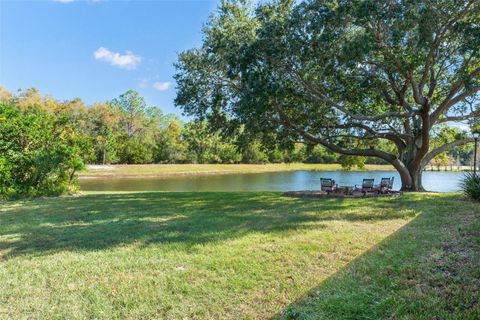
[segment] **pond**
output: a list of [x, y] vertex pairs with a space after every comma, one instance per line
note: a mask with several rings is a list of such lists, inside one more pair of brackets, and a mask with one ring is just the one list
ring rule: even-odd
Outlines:
[[[280, 172], [258, 173], [192, 176], [125, 178], [80, 178], [80, 184], [81, 190], [86, 191], [212, 191], [279, 191], [312, 190], [319, 189], [319, 177], [332, 178], [340, 185], [350, 185], [361, 184], [363, 178], [374, 178], [377, 184], [382, 177], [395, 177], [394, 189], [398, 190], [401, 185], [398, 173], [391, 171], [370, 171], [366, 172], [348, 171], [290, 171], [288, 172]], [[459, 182], [464, 173], [456, 172], [424, 172], [423, 176], [424, 186], [428, 191], [447, 192], [459, 191]]]

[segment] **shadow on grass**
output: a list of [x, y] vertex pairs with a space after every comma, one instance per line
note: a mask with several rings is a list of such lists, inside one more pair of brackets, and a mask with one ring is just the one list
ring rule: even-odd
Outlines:
[[480, 206], [476, 203], [464, 201], [453, 195], [443, 195], [431, 199], [425, 198], [419, 201], [415, 195], [401, 201], [404, 205], [422, 212], [417, 217], [354, 260], [278, 314], [273, 319], [411, 319], [480, 319], [480, 230]]
[[100, 250], [122, 245], [134, 244], [144, 246], [155, 243], [174, 244], [176, 249], [192, 249], [193, 245], [229, 240], [252, 233], [279, 233], [286, 234], [291, 231], [312, 228], [326, 228], [322, 221], [337, 220], [360, 221], [406, 218], [415, 214], [414, 210], [397, 210], [398, 206], [396, 201], [391, 199], [381, 201], [370, 199], [354, 200], [367, 209], [352, 211], [352, 202], [339, 199], [299, 199], [283, 197], [276, 193], [161, 193], [149, 192], [126, 194], [104, 194], [3, 203], [0, 209], [0, 255], [5, 259], [23, 254], [41, 255], [66, 250], [78, 251]]

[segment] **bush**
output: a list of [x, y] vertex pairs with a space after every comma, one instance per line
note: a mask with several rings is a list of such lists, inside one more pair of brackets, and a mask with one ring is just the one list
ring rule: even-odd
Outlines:
[[117, 152], [121, 163], [128, 164], [145, 164], [153, 162], [153, 157], [152, 148], [144, 144], [140, 141], [134, 140], [127, 141], [122, 144]]
[[254, 164], [263, 164], [268, 163], [268, 157], [266, 153], [264, 151], [263, 147], [260, 142], [256, 141], [256, 142], [251, 143], [244, 148], [243, 150], [242, 157], [242, 161], [243, 163]]
[[480, 201], [480, 175], [478, 174], [474, 174], [470, 172], [465, 175], [461, 183], [461, 187], [464, 194], [468, 198], [473, 200]]
[[230, 164], [237, 163], [241, 162], [242, 158], [242, 156], [237, 149], [237, 147], [232, 144], [225, 143], [220, 146], [219, 151], [219, 156], [221, 160], [221, 163], [226, 163]]
[[27, 108], [23, 111], [9, 104], [0, 104], [0, 197], [5, 198], [21, 196], [32, 196], [55, 195], [76, 190], [77, 184], [75, 172], [83, 168], [82, 156], [85, 145], [85, 139], [78, 135], [67, 117], [53, 115], [37, 107]]

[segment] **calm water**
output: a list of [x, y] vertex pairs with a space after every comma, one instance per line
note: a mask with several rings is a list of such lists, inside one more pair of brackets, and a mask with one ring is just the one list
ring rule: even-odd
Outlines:
[[[296, 171], [292, 172], [255, 173], [247, 174], [236, 174], [201, 176], [183, 176], [159, 178], [92, 178], [80, 179], [81, 189], [85, 191], [283, 191], [319, 189], [319, 177], [333, 178], [340, 185], [350, 185], [361, 184], [363, 178], [375, 178], [376, 183], [380, 182], [381, 177], [395, 177], [394, 189], [398, 190], [401, 186], [398, 173], [391, 171], [360, 172], [326, 171], [319, 172], [309, 171]], [[459, 180], [463, 174], [458, 172], [423, 172], [423, 186], [430, 191], [446, 192], [459, 190]]]

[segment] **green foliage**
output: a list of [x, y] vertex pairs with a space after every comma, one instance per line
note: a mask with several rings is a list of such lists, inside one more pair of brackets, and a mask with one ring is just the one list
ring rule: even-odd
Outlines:
[[222, 163], [229, 164], [240, 163], [242, 159], [242, 155], [239, 151], [237, 146], [232, 144], [221, 144], [221, 145], [218, 150], [218, 157], [220, 158], [220, 162]]
[[254, 142], [248, 145], [243, 148], [242, 158], [242, 162], [245, 163], [267, 163], [268, 161], [268, 156], [265, 151], [260, 142], [256, 141], [254, 141]]
[[[8, 112], [3, 110], [2, 120], [9, 114], [16, 114], [7, 121], [2, 121], [2, 150], [9, 148], [9, 152], [0, 154], [0, 188], [3, 195], [27, 195], [58, 194], [76, 189], [75, 173], [86, 163], [104, 164], [191, 163], [248, 163], [252, 164], [301, 162], [316, 163], [341, 163], [344, 168], [361, 167], [366, 159], [359, 157], [340, 157], [323, 146], [294, 142], [276, 133], [258, 133], [243, 126], [236, 127], [225, 123], [228, 132], [217, 127], [222, 123], [211, 120], [183, 122], [176, 116], [163, 114], [157, 107], [147, 105], [144, 100], [137, 92], [129, 91], [109, 103], [97, 103], [88, 107], [79, 99], [61, 102], [47, 96], [42, 97], [37, 89], [31, 88], [12, 95], [0, 86], [0, 94], [8, 105]], [[473, 146], [464, 146], [448, 153], [448, 159], [457, 158], [466, 163], [470, 160]], [[437, 132], [434, 142], [450, 142], [461, 134], [446, 127]], [[375, 148], [391, 152], [391, 146], [380, 140], [375, 140]], [[31, 171], [20, 179], [20, 168], [27, 169]], [[13, 119], [23, 124], [12, 124]], [[348, 145], [349, 141], [342, 141], [343, 145]], [[33, 141], [30, 145], [23, 140]], [[367, 162], [373, 163], [370, 157]]]
[[306, 153], [307, 157], [306, 162], [309, 163], [338, 163], [338, 155], [330, 151], [324, 147], [320, 145], [315, 145], [314, 147], [310, 146], [309, 147]]
[[183, 124], [179, 120], [174, 117], [170, 117], [169, 119], [166, 119], [162, 130], [156, 134], [156, 141], [154, 153], [154, 160], [158, 163], [185, 163], [187, 158], [186, 151], [186, 146], [182, 138]]
[[205, 163], [217, 163], [221, 162], [218, 152], [221, 142], [219, 135], [210, 132], [205, 122], [191, 122], [186, 125], [183, 134], [183, 138], [187, 145], [187, 158], [189, 162], [202, 164]]
[[[176, 66], [177, 96], [175, 102], [185, 113], [198, 119], [207, 119], [222, 128], [243, 127], [250, 135], [263, 138], [273, 134], [278, 140], [322, 145], [334, 152], [348, 156], [374, 157], [394, 165], [400, 171], [404, 190], [421, 190], [420, 175], [426, 164], [439, 153], [449, 149], [454, 141], [456, 146], [468, 144], [469, 140], [457, 135], [447, 142], [442, 135], [436, 136], [435, 129], [451, 121], [467, 120], [470, 126], [478, 124], [480, 109], [476, 103], [480, 90], [480, 52], [478, 48], [480, 29], [480, 2], [468, 0], [424, 1], [311, 1], [260, 2], [254, 10], [248, 1], [223, 1], [205, 26], [202, 46], [180, 54]], [[362, 161], [342, 158], [347, 165]], [[435, 138], [447, 144], [436, 145]]]
[[480, 201], [480, 174], [467, 173], [463, 178], [461, 183], [461, 187], [463, 192], [466, 197], [472, 200], [479, 201]]
[[85, 134], [90, 137], [93, 148], [93, 152], [94, 156], [91, 162], [103, 164], [114, 163], [118, 161], [117, 153], [119, 146], [117, 129], [119, 116], [115, 112], [112, 106], [108, 104], [96, 104], [90, 107], [84, 121], [87, 125], [83, 126]]
[[0, 110], [0, 193], [4, 197], [54, 195], [73, 191], [77, 188], [75, 173], [84, 167], [82, 153], [87, 144], [85, 139], [76, 130], [69, 121], [68, 115], [54, 116], [37, 107], [26, 107], [22, 110], [16, 108], [9, 103], [1, 103]]
[[351, 156], [341, 155], [338, 157], [338, 161], [344, 169], [349, 170], [354, 169], [352, 168], [356, 167], [362, 170], [365, 166], [366, 157], [357, 157]]
[[138, 92], [133, 90], [130, 90], [116, 98], [112, 100], [112, 105], [117, 109], [121, 116], [119, 124], [120, 126], [125, 132], [129, 139], [133, 138], [142, 130], [142, 126], [146, 111], [146, 103], [143, 97], [140, 96]]
[[152, 150], [145, 145], [141, 141], [135, 140], [125, 140], [127, 141], [120, 142], [122, 147], [122, 148], [118, 150], [118, 156], [121, 163], [128, 164], [145, 164], [153, 162], [153, 157]]

